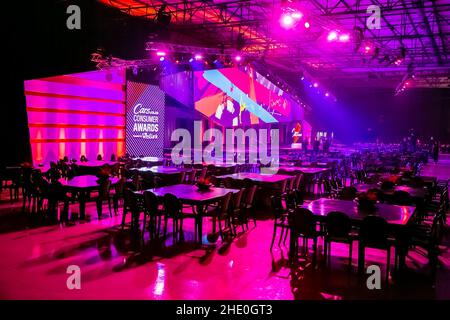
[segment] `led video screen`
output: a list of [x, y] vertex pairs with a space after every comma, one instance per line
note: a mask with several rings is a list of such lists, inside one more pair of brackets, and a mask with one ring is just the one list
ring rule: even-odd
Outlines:
[[219, 124], [225, 127], [252, 125], [263, 123], [267, 123], [288, 122], [292, 120], [292, 109], [296, 105], [292, 99], [282, 90], [274, 85], [255, 71], [249, 68], [247, 72], [242, 71], [237, 68], [226, 68], [222, 69], [198, 71], [194, 73], [194, 95], [195, 109]]
[[157, 86], [143, 83], [128, 81], [127, 86], [126, 130], [126, 150], [130, 155], [159, 157], [163, 156], [165, 112], [165, 93]]

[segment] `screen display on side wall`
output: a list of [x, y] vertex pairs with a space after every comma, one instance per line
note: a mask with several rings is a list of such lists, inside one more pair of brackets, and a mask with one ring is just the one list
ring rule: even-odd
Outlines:
[[268, 83], [264, 83], [255, 71], [249, 68], [247, 72], [242, 71], [237, 68], [225, 68], [224, 69], [197, 71], [194, 75], [194, 93], [195, 109], [214, 121], [226, 127], [264, 123], [288, 122], [292, 120], [292, 109], [296, 106], [286, 93], [277, 87]]
[[165, 112], [165, 94], [158, 86], [135, 82], [127, 81], [127, 88], [126, 129], [126, 152], [135, 156], [144, 156], [163, 157], [164, 134]]

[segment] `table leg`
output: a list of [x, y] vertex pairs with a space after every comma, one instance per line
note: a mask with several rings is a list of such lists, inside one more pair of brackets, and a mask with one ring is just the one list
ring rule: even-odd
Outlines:
[[78, 196], [79, 198], [79, 206], [80, 216], [80, 220], [84, 220], [85, 218], [85, 212], [86, 198], [86, 194], [84, 191], [80, 191]]
[[203, 209], [204, 211], [203, 205], [197, 205], [197, 226], [198, 230], [197, 235], [198, 239], [197, 240], [200, 245], [202, 245], [202, 241], [203, 215]]
[[365, 257], [365, 250], [364, 246], [361, 246], [361, 244], [359, 244], [358, 249], [358, 272], [361, 273], [364, 271]]

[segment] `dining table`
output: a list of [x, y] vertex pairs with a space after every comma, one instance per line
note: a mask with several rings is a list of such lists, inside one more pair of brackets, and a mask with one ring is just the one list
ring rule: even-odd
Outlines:
[[310, 175], [314, 176], [319, 174], [323, 174], [328, 172], [332, 169], [328, 167], [315, 167], [295, 166], [283, 165], [278, 167], [278, 171], [290, 173], [302, 173], [305, 175]]
[[384, 194], [388, 196], [392, 196], [395, 191], [401, 191], [408, 192], [412, 198], [420, 200], [424, 200], [429, 194], [427, 187], [414, 187], [402, 185], [396, 185], [392, 188], [386, 189], [381, 188], [381, 183], [376, 184], [358, 184], [352, 185], [356, 188], [357, 192], [366, 192], [372, 189], [378, 189]]
[[96, 161], [79, 162], [75, 163], [80, 167], [99, 168], [105, 165], [113, 166], [117, 164], [119, 162], [117, 161], [110, 161], [94, 160]]
[[146, 190], [135, 191], [136, 196], [142, 196], [145, 191], [153, 192], [158, 198], [162, 198], [167, 194], [171, 194], [177, 197], [181, 202], [183, 204], [191, 205], [196, 207], [196, 225], [198, 229], [196, 241], [201, 245], [203, 244], [202, 238], [203, 226], [203, 219], [206, 207], [211, 204], [219, 202], [223, 198], [229, 193], [236, 193], [240, 190], [217, 187], [212, 187], [206, 190], [200, 190], [197, 186], [189, 184], [176, 184], [157, 188], [153, 188]]
[[236, 173], [218, 176], [216, 178], [219, 180], [229, 178], [231, 178], [236, 180], [240, 180], [249, 179], [259, 184], [276, 184], [292, 178], [293, 177], [289, 175], [275, 174], [257, 173], [251, 172], [238, 172], [240, 173]]
[[140, 173], [152, 173], [156, 175], [169, 175], [178, 174], [182, 172], [192, 171], [191, 170], [193, 169], [175, 167], [165, 166], [154, 166], [150, 167], [148, 167], [134, 168], [129, 170], [134, 170], [139, 172]]
[[[363, 210], [359, 208], [357, 202], [352, 200], [344, 200], [324, 198], [320, 198], [305, 205], [303, 207], [311, 211], [318, 222], [325, 222], [328, 212], [337, 211], [345, 213], [351, 220], [354, 225], [357, 226], [361, 223], [364, 218], [370, 215], [373, 215], [381, 217], [385, 219], [397, 241], [396, 245], [397, 253], [399, 256], [399, 265], [401, 270], [405, 265], [406, 254], [408, 250], [407, 245], [407, 241], [403, 238], [406, 233], [407, 227], [415, 212], [415, 207], [411, 206], [404, 206], [381, 203], [377, 203], [375, 210]], [[362, 271], [364, 267], [364, 254], [358, 254], [358, 270]]]
[[[63, 178], [59, 179], [59, 181], [64, 189], [68, 192], [76, 193], [79, 204], [79, 208], [80, 220], [85, 220], [85, 206], [90, 192], [99, 190], [101, 182], [97, 176], [91, 175], [84, 175], [82, 176], [76, 176], [70, 179]], [[111, 187], [119, 182], [120, 178], [116, 177], [110, 177]]]

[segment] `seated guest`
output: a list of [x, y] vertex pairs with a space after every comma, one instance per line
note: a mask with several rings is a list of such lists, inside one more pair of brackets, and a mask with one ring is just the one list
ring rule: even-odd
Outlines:
[[80, 162], [87, 162], [88, 160], [85, 155], [82, 155], [80, 158]]

